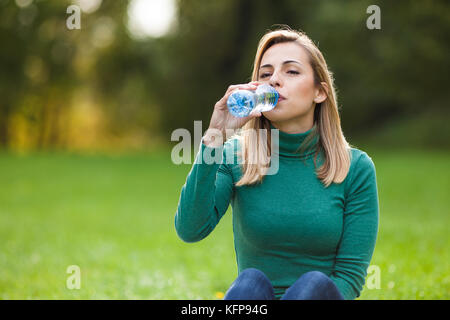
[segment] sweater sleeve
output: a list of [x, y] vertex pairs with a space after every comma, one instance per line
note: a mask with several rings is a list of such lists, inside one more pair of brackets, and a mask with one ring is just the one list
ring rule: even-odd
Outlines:
[[207, 147], [202, 141], [193, 165], [188, 175], [185, 183], [182, 187], [177, 210], [175, 216], [175, 228], [178, 236], [185, 242], [196, 242], [201, 240], [210, 234], [218, 223], [227, 210], [230, 202], [233, 191], [233, 180], [231, 171], [225, 159], [226, 155], [226, 150], [227, 141], [224, 146], [216, 147]]
[[370, 157], [363, 151], [357, 160], [347, 189], [344, 212], [343, 232], [342, 237], [338, 246], [336, 259], [334, 269], [331, 278], [345, 298], [349, 300], [359, 297], [364, 284], [367, 271], [375, 246], [378, 231], [379, 211], [378, 195], [376, 179], [376, 172], [374, 164]]

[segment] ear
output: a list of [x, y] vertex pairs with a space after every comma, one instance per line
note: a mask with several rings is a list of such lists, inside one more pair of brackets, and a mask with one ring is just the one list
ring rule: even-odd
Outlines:
[[316, 89], [315, 97], [313, 101], [316, 103], [320, 103], [326, 100], [326, 99], [328, 95], [328, 90], [329, 90], [328, 86], [326, 82], [321, 82], [319, 87], [317, 88]]

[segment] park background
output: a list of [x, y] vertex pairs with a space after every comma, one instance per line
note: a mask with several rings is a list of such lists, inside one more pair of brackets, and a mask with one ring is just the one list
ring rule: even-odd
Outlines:
[[[0, 0], [0, 243], [0, 299], [220, 299], [237, 275], [231, 223], [231, 208], [208, 238], [194, 244], [183, 243], [177, 236], [173, 224], [180, 192], [192, 164], [173, 164], [170, 151], [179, 141], [171, 141], [172, 131], [183, 127], [194, 135], [194, 121], [202, 121], [204, 132], [207, 128], [214, 104], [231, 84], [249, 82], [258, 40], [268, 30], [282, 24], [305, 31], [321, 49], [335, 78], [343, 130], [348, 142], [370, 155], [376, 165], [380, 207], [380, 222], [378, 239], [371, 265], [379, 280], [364, 288], [360, 299], [450, 299], [450, 182], [449, 67], [450, 4], [446, 1], [375, 1], [149, 0]], [[365, 11], [371, 4], [380, 7], [381, 29], [367, 29], [366, 22], [371, 14]], [[69, 30], [66, 23], [71, 14], [66, 11], [71, 4], [81, 9], [80, 29]], [[70, 286], [71, 266], [78, 266], [80, 273], [80, 289]]]

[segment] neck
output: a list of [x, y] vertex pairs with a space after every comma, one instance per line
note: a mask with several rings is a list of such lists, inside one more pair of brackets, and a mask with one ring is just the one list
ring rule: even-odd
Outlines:
[[315, 153], [317, 145], [319, 141], [319, 135], [317, 132], [317, 127], [313, 125], [310, 129], [301, 132], [295, 133], [289, 133], [275, 127], [274, 124], [270, 123], [270, 129], [278, 131], [278, 139], [276, 139], [276, 136], [272, 136], [272, 150], [274, 154], [278, 154], [283, 157], [292, 158], [309, 158]]
[[314, 124], [313, 117], [308, 117], [308, 119], [298, 119], [298, 118], [285, 121], [271, 121], [272, 125], [277, 129], [278, 129], [283, 132], [290, 134], [304, 133], [305, 132], [311, 130]]

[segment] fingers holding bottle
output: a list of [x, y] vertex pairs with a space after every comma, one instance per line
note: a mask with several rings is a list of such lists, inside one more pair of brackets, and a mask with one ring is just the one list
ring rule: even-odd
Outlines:
[[[211, 117], [210, 124], [207, 133], [213, 131], [218, 132], [218, 131], [225, 135], [226, 129], [231, 129], [233, 130], [241, 128], [248, 121], [253, 118], [261, 115], [261, 112], [255, 112], [245, 117], [236, 117], [229, 112], [227, 104], [228, 99], [232, 93], [238, 90], [256, 90], [261, 83], [257, 81], [253, 81], [245, 84], [230, 85], [227, 89], [223, 97], [215, 104], [213, 113]], [[210, 136], [209, 134], [204, 136]]]

